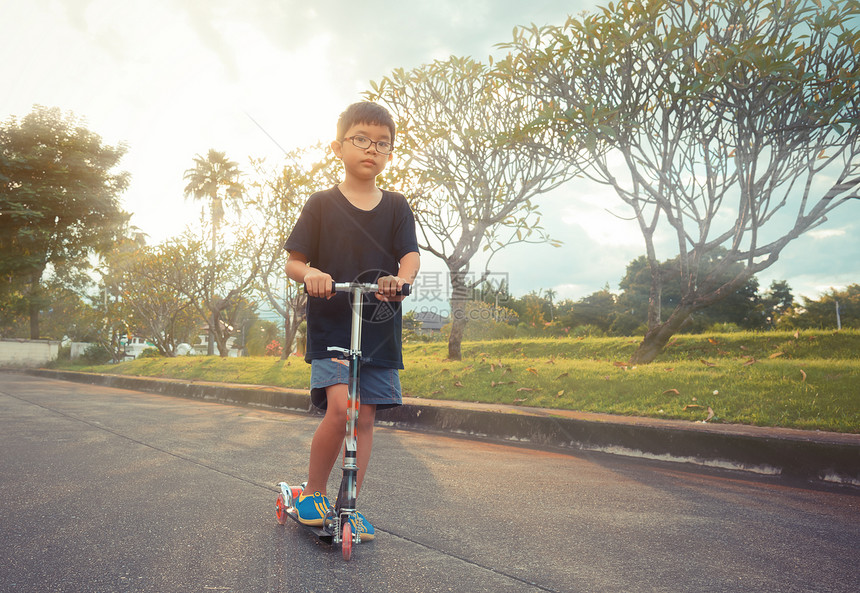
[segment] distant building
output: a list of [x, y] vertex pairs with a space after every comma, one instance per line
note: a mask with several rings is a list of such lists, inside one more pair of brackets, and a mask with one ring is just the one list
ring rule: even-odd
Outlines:
[[149, 348], [156, 348], [155, 344], [151, 343], [147, 339], [140, 336], [132, 336], [130, 340], [120, 340], [124, 348], [124, 359], [136, 359], [145, 350]]
[[[193, 354], [198, 355], [208, 355], [209, 324], [203, 324], [198, 331], [198, 343], [193, 346]], [[228, 351], [228, 357], [238, 357], [243, 355], [239, 347], [233, 347], [238, 337], [234, 336], [230, 336], [227, 340], [226, 344]], [[220, 350], [217, 341], [213, 345], [213, 351], [215, 355], [220, 355]], [[222, 321], [218, 321], [223, 325], [227, 325]]]
[[409, 329], [412, 329], [418, 333], [425, 334], [439, 333], [443, 326], [448, 322], [448, 318], [434, 312], [426, 311], [417, 311], [412, 314], [411, 318], [404, 319], [404, 326]]

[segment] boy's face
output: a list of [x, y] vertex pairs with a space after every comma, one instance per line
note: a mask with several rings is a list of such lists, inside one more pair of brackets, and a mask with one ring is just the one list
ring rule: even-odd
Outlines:
[[[391, 154], [384, 154], [380, 152], [377, 143], [386, 143], [390, 145], [393, 140], [388, 126], [376, 124], [358, 123], [349, 128], [343, 138], [332, 142], [331, 147], [336, 156], [342, 160], [347, 174], [362, 180], [375, 179], [384, 169], [387, 163], [393, 158]], [[360, 148], [355, 144], [368, 144], [367, 139], [372, 142], [365, 148]]]

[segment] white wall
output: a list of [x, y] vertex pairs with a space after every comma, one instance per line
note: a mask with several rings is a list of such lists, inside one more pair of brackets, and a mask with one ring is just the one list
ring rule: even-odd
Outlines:
[[73, 360], [80, 358], [93, 343], [85, 342], [71, 342], [70, 351], [70, 359]]
[[60, 341], [36, 340], [22, 340], [0, 339], [0, 366], [40, 366], [57, 359]]

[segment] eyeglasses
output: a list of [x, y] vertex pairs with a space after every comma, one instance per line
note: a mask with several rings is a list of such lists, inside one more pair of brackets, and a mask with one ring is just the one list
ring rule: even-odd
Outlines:
[[393, 144], [386, 141], [373, 141], [368, 137], [361, 135], [355, 135], [353, 136], [344, 138], [344, 140], [350, 140], [354, 146], [360, 149], [367, 149], [374, 145], [376, 146], [376, 151], [381, 154], [386, 155], [391, 154], [393, 150]]

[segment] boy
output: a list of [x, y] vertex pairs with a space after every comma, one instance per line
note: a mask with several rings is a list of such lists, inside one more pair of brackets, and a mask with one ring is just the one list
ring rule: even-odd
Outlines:
[[[420, 267], [414, 217], [403, 195], [378, 189], [375, 180], [392, 158], [395, 134], [395, 122], [386, 110], [373, 102], [351, 104], [338, 119], [337, 138], [330, 147], [344, 165], [344, 181], [331, 189], [315, 193], [309, 199], [284, 247], [290, 252], [286, 270], [291, 279], [305, 284], [308, 293], [306, 361], [311, 363], [311, 396], [313, 404], [326, 412], [312, 439], [307, 486], [295, 505], [300, 522], [320, 526], [330, 503], [326, 497], [327, 481], [342, 448], [346, 426], [348, 363], [326, 349], [330, 346], [349, 348], [351, 317], [348, 294], [331, 295], [332, 282], [367, 282], [379, 284], [379, 292], [365, 306], [362, 332], [359, 410], [357, 422], [357, 486], [360, 490], [371, 453], [376, 410], [401, 405], [399, 371], [402, 367], [400, 297], [396, 293], [404, 283], [413, 283]], [[374, 539], [374, 527], [359, 513], [352, 528], [365, 542]]]

